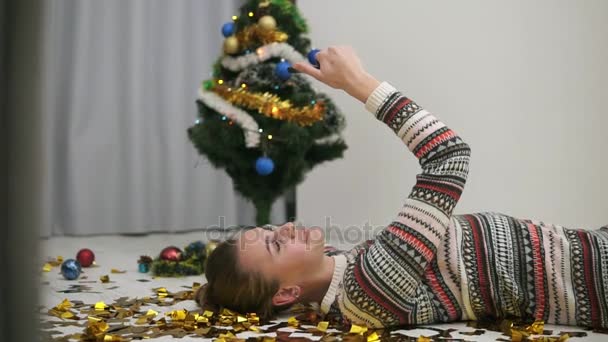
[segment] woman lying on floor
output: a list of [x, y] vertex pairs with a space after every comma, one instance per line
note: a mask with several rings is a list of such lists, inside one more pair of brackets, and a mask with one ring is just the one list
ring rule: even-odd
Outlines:
[[394, 221], [375, 238], [344, 252], [326, 252], [321, 230], [297, 229], [291, 223], [273, 230], [258, 228], [245, 231], [235, 239], [221, 243], [209, 257], [205, 274], [208, 282], [197, 295], [198, 304], [227, 308], [243, 313], [254, 312], [267, 317], [296, 303], [318, 302], [322, 312], [345, 322], [376, 328], [407, 324], [423, 324], [491, 318], [516, 317], [526, 320], [542, 319], [548, 323], [608, 328], [608, 226], [596, 231], [575, 230], [492, 213], [452, 215], [466, 183], [471, 149], [458, 135], [435, 117], [387, 83], [381, 83], [368, 74], [351, 47], [331, 47], [318, 53], [319, 69], [299, 62], [294, 68], [338, 89], [342, 89], [365, 104], [365, 108], [391, 129], [400, 138], [419, 161], [422, 171], [417, 177], [417, 182]]

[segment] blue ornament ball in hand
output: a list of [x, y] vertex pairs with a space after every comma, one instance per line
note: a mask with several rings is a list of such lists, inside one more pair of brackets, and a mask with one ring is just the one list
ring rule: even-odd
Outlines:
[[229, 23], [225, 23], [222, 27], [222, 33], [224, 37], [228, 37], [233, 35], [235, 31], [235, 26], [233, 22], [227, 22]]
[[67, 259], [62, 263], [61, 268], [61, 273], [64, 277], [65, 278], [69, 280], [73, 280], [78, 278], [81, 272], [81, 266], [79, 262], [73, 259]]
[[291, 63], [287, 61], [282, 61], [284, 62], [279, 62], [276, 66], [275, 71], [276, 75], [282, 80], [284, 81], [288, 80], [291, 76], [291, 74], [289, 70], [287, 70], [291, 67]]
[[258, 174], [263, 176], [268, 175], [272, 173], [274, 169], [274, 163], [271, 158], [265, 157], [260, 157], [256, 160], [256, 164], [255, 166]]
[[320, 65], [316, 57], [316, 55], [321, 51], [318, 49], [314, 49], [310, 51], [307, 56], [309, 63], [313, 65], [314, 67], [319, 68], [320, 66]]

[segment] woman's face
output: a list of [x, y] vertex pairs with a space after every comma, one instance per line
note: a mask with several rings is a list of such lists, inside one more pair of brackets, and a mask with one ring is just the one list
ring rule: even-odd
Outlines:
[[261, 272], [265, 278], [279, 280], [281, 286], [298, 284], [301, 278], [319, 271], [324, 257], [324, 237], [322, 231], [317, 228], [297, 228], [290, 222], [273, 229], [256, 228], [248, 230], [242, 233], [239, 238], [239, 258], [241, 267], [247, 270]]

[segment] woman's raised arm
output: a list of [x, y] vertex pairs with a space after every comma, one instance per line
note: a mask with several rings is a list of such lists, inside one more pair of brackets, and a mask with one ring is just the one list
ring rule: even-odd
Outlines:
[[[373, 244], [361, 251], [354, 266], [347, 268], [344, 275], [344, 293], [338, 296], [340, 307], [344, 315], [353, 321], [375, 327], [403, 324], [429, 323], [435, 319], [426, 313], [421, 315], [416, 303], [421, 303], [419, 290], [429, 264], [435, 260], [439, 245], [449, 225], [451, 216], [465, 186], [469, 168], [470, 148], [457, 134], [434, 116], [385, 82], [380, 84], [365, 72], [352, 49], [338, 47], [319, 52], [318, 57], [321, 66], [318, 70], [310, 66], [297, 65], [297, 69], [309, 74], [333, 87], [342, 89], [365, 103], [365, 107], [384, 123], [400, 138], [419, 161], [422, 171], [418, 174], [416, 183], [396, 218], [377, 237]], [[450, 319], [455, 319], [458, 311], [454, 309], [447, 313]]]

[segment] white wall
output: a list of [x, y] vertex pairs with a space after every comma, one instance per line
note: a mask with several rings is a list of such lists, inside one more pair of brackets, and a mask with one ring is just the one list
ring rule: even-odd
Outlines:
[[[608, 1], [522, 1], [402, 1], [302, 0], [297, 2], [308, 21], [314, 46], [322, 48], [331, 45], [353, 45], [369, 71], [381, 80], [387, 80], [441, 119], [464, 138], [472, 148], [472, 164], [467, 186], [456, 210], [457, 214], [484, 211], [496, 211], [522, 218], [533, 218], [570, 227], [597, 228], [608, 223], [608, 111], [604, 102], [608, 96]], [[344, 159], [317, 167], [298, 190], [298, 217], [306, 225], [323, 225], [328, 215], [333, 223], [341, 225], [386, 224], [394, 217], [413, 185], [419, 168], [414, 158], [392, 133], [368, 114], [360, 103], [344, 94], [319, 85], [318, 89], [329, 92], [346, 115], [348, 125], [345, 134], [349, 148]]]

